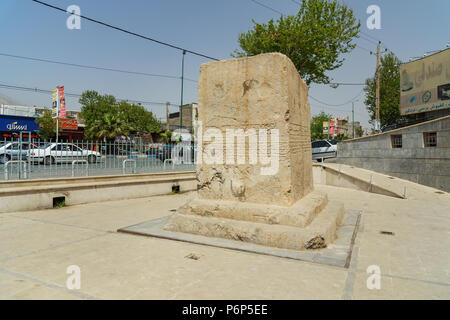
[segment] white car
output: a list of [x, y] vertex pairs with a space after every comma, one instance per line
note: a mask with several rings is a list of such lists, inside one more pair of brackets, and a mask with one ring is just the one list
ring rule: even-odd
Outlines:
[[329, 158], [333, 158], [336, 157], [337, 153], [337, 146], [338, 140], [318, 140], [320, 141], [316, 141], [312, 142], [312, 159], [321, 162], [325, 159]]
[[95, 151], [87, 150], [82, 149], [73, 144], [69, 143], [48, 143], [38, 148], [30, 149], [28, 155], [30, 158], [31, 162], [37, 162], [42, 163], [47, 165], [51, 164], [67, 162], [71, 162], [75, 160], [86, 160], [90, 163], [95, 163], [101, 160], [101, 154]]
[[[29, 143], [23, 142], [22, 143], [16, 142], [6, 142], [4, 143], [0, 143], [0, 164], [4, 164], [11, 160], [27, 160], [27, 158]], [[33, 145], [32, 145], [32, 147], [37, 147]]]

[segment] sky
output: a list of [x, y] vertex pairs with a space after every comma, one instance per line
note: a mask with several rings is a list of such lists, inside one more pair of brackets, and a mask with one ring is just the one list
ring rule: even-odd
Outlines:
[[[86, 90], [95, 90], [103, 94], [112, 94], [118, 98], [151, 102], [143, 105], [161, 119], [165, 119], [165, 105], [160, 103], [171, 102], [170, 112], [176, 112], [181, 99], [181, 51], [123, 33], [82, 19], [80, 30], [69, 30], [66, 26], [67, 14], [38, 4], [30, 0], [0, 0], [0, 54], [16, 55], [100, 67], [174, 76], [178, 78], [161, 78], [80, 68], [19, 59], [0, 55], [0, 84], [28, 87], [50, 90], [64, 84], [66, 92], [79, 94]], [[233, 51], [238, 48], [238, 35], [252, 28], [252, 19], [259, 23], [278, 18], [280, 14], [256, 3], [258, 2], [286, 15], [298, 13], [298, 0], [168, 0], [42, 0], [48, 3], [65, 9], [71, 5], [79, 6], [83, 15], [165, 42], [219, 59], [229, 59]], [[450, 0], [345, 0], [346, 4], [354, 10], [355, 15], [361, 22], [361, 30], [370, 41], [363, 39], [356, 39], [357, 48], [342, 57], [346, 60], [342, 67], [329, 73], [334, 82], [364, 83], [365, 79], [374, 76], [377, 55], [371, 55], [368, 50], [376, 51], [376, 39], [382, 41], [382, 48], [387, 48], [405, 62], [411, 57], [421, 57], [425, 52], [444, 49], [450, 41]], [[355, 121], [360, 121], [363, 127], [369, 127], [369, 118], [364, 101], [363, 86], [341, 86], [337, 88], [312, 84], [309, 91], [312, 116], [323, 111], [337, 117], [351, 117], [352, 104], [350, 100], [355, 99]], [[31, 106], [50, 107], [52, 95], [0, 88], [0, 93]], [[185, 78], [198, 80], [200, 64], [211, 61], [188, 53], [185, 57]], [[381, 30], [369, 30], [365, 24], [369, 16], [366, 11], [370, 5], [378, 5], [381, 10]], [[197, 82], [185, 81], [183, 103], [197, 102]], [[67, 97], [66, 102], [67, 110], [80, 110], [78, 99]]]

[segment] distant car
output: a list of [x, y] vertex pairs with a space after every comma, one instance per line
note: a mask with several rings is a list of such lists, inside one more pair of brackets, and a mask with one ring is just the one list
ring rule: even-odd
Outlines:
[[325, 159], [329, 158], [333, 158], [336, 157], [337, 153], [337, 146], [338, 140], [320, 140], [312, 142], [312, 159], [321, 162]]
[[[169, 158], [177, 163], [193, 163], [195, 158], [195, 148], [192, 144], [186, 143], [182, 143], [178, 144], [167, 144], [158, 149], [156, 156], [159, 160], [163, 162]], [[188, 154], [190, 151], [190, 155]]]
[[162, 146], [156, 150], [156, 158], [163, 162], [168, 159], [172, 159], [172, 150], [175, 144], [167, 144]]
[[[22, 142], [21, 144], [18, 142], [7, 142], [5, 143], [0, 143], [0, 163], [3, 164], [11, 160], [25, 160], [27, 159], [27, 155], [29, 148], [29, 143]], [[35, 145], [31, 146], [35, 147]]]
[[75, 145], [70, 143], [48, 143], [38, 148], [30, 149], [28, 153], [29, 158], [33, 162], [37, 162], [42, 163], [47, 165], [51, 164], [67, 162], [71, 162], [75, 160], [86, 160], [90, 163], [95, 163], [101, 160], [101, 154], [95, 151], [87, 150], [82, 149]]

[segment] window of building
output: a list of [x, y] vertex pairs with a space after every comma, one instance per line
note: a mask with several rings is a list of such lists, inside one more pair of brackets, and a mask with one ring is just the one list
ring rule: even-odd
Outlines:
[[394, 148], [402, 148], [402, 135], [391, 135], [391, 147]]
[[437, 133], [435, 132], [425, 132], [424, 134], [423, 132], [424, 143], [424, 147], [436, 147], [437, 145]]

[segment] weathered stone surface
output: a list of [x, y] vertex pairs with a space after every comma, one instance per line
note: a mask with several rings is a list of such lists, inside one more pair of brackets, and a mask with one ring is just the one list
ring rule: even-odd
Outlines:
[[185, 232], [198, 235], [221, 238], [258, 244], [266, 246], [296, 250], [316, 249], [325, 247], [336, 239], [336, 231], [338, 226], [342, 221], [344, 214], [344, 208], [342, 204], [334, 202], [330, 202], [310, 224], [304, 228], [282, 225], [278, 225], [229, 219], [210, 217], [188, 214], [182, 214], [178, 213], [172, 216], [164, 228], [164, 230], [175, 232]]
[[[279, 167], [276, 175], [261, 175], [261, 168], [267, 165], [249, 163], [249, 152], [250, 148], [248, 141], [245, 146], [246, 164], [208, 164], [204, 161], [198, 166], [199, 196], [204, 199], [232, 200], [289, 206], [313, 190], [310, 133], [310, 108], [307, 97], [308, 89], [290, 59], [279, 53], [270, 53], [247, 58], [234, 59], [216, 62], [206, 63], [201, 66], [199, 84], [199, 119], [203, 125], [203, 134], [209, 128], [216, 128], [222, 132], [224, 139], [223, 155], [225, 163], [226, 157], [225, 135], [227, 129], [242, 129], [246, 131], [254, 128], [257, 134], [259, 129], [279, 129]], [[203, 153], [210, 142], [203, 141]]]
[[[199, 142], [197, 160], [198, 197], [180, 208], [168, 220], [164, 227], [165, 231], [180, 232], [252, 243], [272, 247], [301, 250], [322, 248], [336, 239], [336, 231], [344, 214], [343, 205], [335, 202], [329, 204], [327, 195], [313, 190], [312, 159], [310, 137], [310, 108], [307, 97], [307, 88], [293, 64], [285, 55], [273, 53], [244, 58], [202, 64], [199, 85], [199, 120], [203, 127], [197, 131]], [[237, 133], [239, 129], [242, 133], [240, 143], [230, 132]], [[271, 137], [261, 144], [262, 131]], [[273, 161], [263, 161], [266, 154]], [[279, 140], [271, 138], [278, 136]]]
[[190, 214], [202, 216], [240, 220], [254, 222], [301, 227], [309, 225], [319, 212], [323, 210], [328, 203], [327, 195], [322, 192], [314, 191], [298, 201], [293, 205], [289, 207], [282, 206], [224, 200], [195, 199], [178, 209], [177, 213], [186, 214]]

